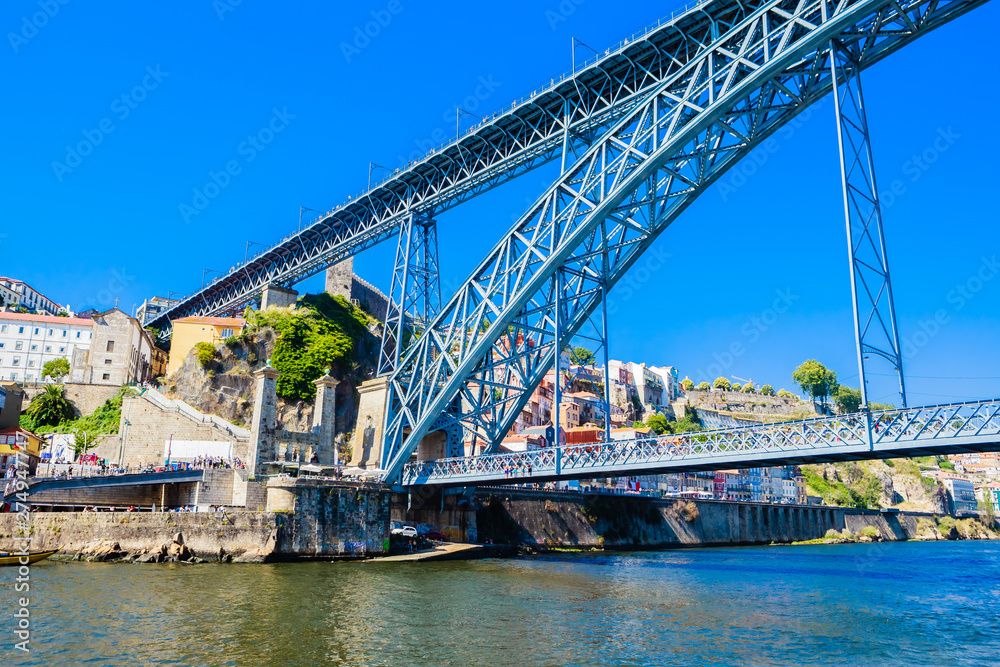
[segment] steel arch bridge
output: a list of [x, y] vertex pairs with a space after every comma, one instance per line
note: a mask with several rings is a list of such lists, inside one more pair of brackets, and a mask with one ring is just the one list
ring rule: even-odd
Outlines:
[[[890, 360], [898, 373], [905, 407], [902, 366], [859, 72], [924, 34], [982, 3], [879, 0], [765, 2], [675, 69], [585, 152], [511, 229], [405, 355], [390, 378], [381, 466], [388, 481], [397, 481], [421, 439], [447, 414], [488, 443], [497, 443], [506, 434], [534, 389], [551, 367], [566, 335], [573, 335], [599, 306], [609, 289], [666, 228], [705, 189], [767, 137], [816, 100], [833, 91], [837, 109], [845, 203], [850, 244], [861, 384], [864, 388], [865, 358], [872, 353]], [[418, 483], [424, 476], [411, 474], [409, 483]]]

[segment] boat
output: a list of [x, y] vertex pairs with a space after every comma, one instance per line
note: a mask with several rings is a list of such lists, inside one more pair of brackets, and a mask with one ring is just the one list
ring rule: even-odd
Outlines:
[[[5, 552], [0, 552], [0, 566], [14, 566], [23, 564], [21, 561], [23, 555], [12, 554]], [[29, 564], [43, 560], [55, 554], [58, 550], [31, 552], [27, 556]]]

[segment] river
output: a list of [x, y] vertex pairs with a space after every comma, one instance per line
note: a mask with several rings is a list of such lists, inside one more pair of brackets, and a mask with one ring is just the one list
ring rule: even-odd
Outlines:
[[[996, 664], [1000, 657], [1000, 542], [911, 543], [702, 549], [660, 552], [560, 554], [504, 560], [439, 563], [321, 563], [258, 565], [118, 565], [50, 562], [31, 567], [31, 653], [14, 652], [9, 613], [2, 616], [4, 665], [316, 665], [504, 665], [961, 664]], [[0, 600], [5, 607], [13, 606], [12, 586], [4, 583]], [[13, 582], [13, 567], [0, 571]]]

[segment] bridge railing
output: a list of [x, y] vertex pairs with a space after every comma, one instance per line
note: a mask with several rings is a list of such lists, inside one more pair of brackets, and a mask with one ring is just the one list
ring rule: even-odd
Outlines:
[[522, 452], [433, 460], [407, 464], [403, 470], [403, 485], [443, 482], [452, 479], [502, 479], [568, 475], [579, 476], [580, 472], [593, 472], [595, 476], [627, 474], [630, 467], [639, 469], [650, 464], [710, 463], [712, 459], [719, 459], [719, 467], [729, 467], [729, 459], [750, 460], [754, 457], [777, 454], [821, 455], [834, 451], [892, 450], [896, 445], [902, 447], [968, 438], [1000, 435], [1000, 400], [854, 414], [792, 422], [626, 440], [563, 446]]

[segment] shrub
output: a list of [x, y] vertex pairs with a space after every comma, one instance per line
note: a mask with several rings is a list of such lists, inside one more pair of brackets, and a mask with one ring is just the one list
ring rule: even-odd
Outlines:
[[836, 539], [840, 537], [840, 533], [835, 529], [830, 528], [825, 534], [825, 538], [830, 539]]
[[194, 351], [200, 365], [203, 369], [207, 369], [215, 359], [216, 353], [215, 346], [210, 343], [204, 342], [199, 342], [194, 346]]
[[873, 526], [866, 526], [859, 531], [859, 536], [865, 538], [877, 539], [880, 535], [879, 531]]

